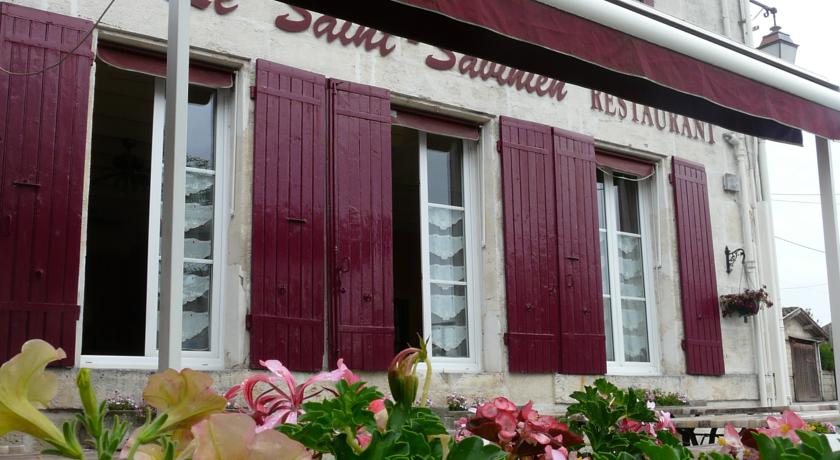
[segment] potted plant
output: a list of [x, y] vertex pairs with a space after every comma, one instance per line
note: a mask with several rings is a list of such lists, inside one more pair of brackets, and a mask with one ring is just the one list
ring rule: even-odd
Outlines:
[[754, 316], [763, 308], [769, 308], [774, 305], [770, 298], [769, 294], [766, 290], [766, 286], [762, 286], [760, 289], [756, 290], [747, 289], [740, 293], [728, 294], [720, 296], [720, 302], [724, 318], [733, 315], [737, 315], [743, 318], [746, 323], [748, 316]]

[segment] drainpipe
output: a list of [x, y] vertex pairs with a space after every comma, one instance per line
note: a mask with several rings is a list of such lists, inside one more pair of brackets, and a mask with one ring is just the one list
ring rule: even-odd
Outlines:
[[792, 402], [785, 339], [786, 335], [782, 318], [781, 300], [774, 237], [775, 233], [773, 219], [767, 162], [766, 141], [757, 139], [757, 149], [760, 193], [757, 198], [756, 217], [759, 228], [760, 254], [762, 279], [769, 288], [772, 299], [777, 308], [772, 308], [766, 311], [764, 315], [767, 322], [768, 338], [770, 342], [769, 352], [776, 391], [776, 400], [783, 405]]
[[720, 0], [721, 15], [722, 29], [722, 34], [727, 38], [731, 39], [731, 30], [730, 19], [728, 9], [728, 0]]
[[[738, 137], [732, 133], [726, 133], [723, 137], [727, 144], [732, 150], [736, 161], [739, 181], [741, 186], [738, 203], [745, 256], [743, 266], [744, 274], [748, 288], [755, 287], [754, 278], [756, 274], [756, 247], [753, 237], [750, 203], [750, 183], [747, 173], [747, 150]], [[764, 334], [765, 328], [763, 314], [760, 313], [754, 317], [753, 325], [754, 341], [760, 400], [760, 405], [769, 406], [769, 400], [766, 383], [767, 373], [767, 366], [765, 338]]]
[[[762, 264], [759, 268], [762, 280], [768, 285], [773, 302], [779, 308], [771, 308], [764, 313], [768, 332], [770, 362], [774, 379], [776, 404], [786, 405], [792, 403], [785, 339], [786, 335], [781, 313], [781, 302], [777, 260], [775, 249], [774, 230], [766, 144], [766, 140], [744, 136], [745, 146], [754, 146], [756, 150], [759, 189], [756, 194], [756, 215], [759, 237], [760, 260]], [[753, 46], [752, 24], [748, 0], [738, 0], [739, 8], [739, 21], [742, 42], [749, 47]]]

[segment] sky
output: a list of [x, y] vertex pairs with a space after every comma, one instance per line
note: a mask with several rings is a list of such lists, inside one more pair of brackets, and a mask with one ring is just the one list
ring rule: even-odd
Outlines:
[[[775, 233], [782, 306], [798, 306], [810, 308], [821, 325], [830, 322], [830, 316], [825, 261], [815, 148], [813, 135], [805, 133], [805, 147], [796, 147], [769, 142], [767, 149]], [[840, 84], [840, 41], [837, 37], [838, 19], [840, 15], [840, 0], [768, 0], [763, 2], [778, 9], [777, 22], [799, 46], [796, 64], [824, 77], [836, 84]], [[752, 5], [753, 25], [760, 28], [754, 32], [754, 40], [757, 44], [772, 24], [772, 18], [756, 17], [760, 9]], [[840, 144], [834, 142], [832, 149], [836, 171], [840, 166]], [[835, 187], [840, 193], [840, 174], [835, 174]]]

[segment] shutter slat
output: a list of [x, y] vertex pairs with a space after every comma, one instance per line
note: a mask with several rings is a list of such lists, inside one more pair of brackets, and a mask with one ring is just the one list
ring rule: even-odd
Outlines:
[[554, 197], [555, 189], [551, 127], [501, 116], [500, 127], [504, 220], [505, 270], [507, 309], [507, 341], [510, 372], [527, 373], [548, 373], [557, 371], [559, 362], [558, 337], [559, 326], [557, 289], [558, 285], [557, 234]]
[[290, 369], [298, 371], [316, 371], [322, 369], [324, 352], [324, 308], [326, 141], [326, 79], [322, 76], [258, 59], [256, 70], [252, 239], [251, 350], [251, 367], [259, 367], [259, 360], [278, 359]]
[[553, 136], [557, 187], [556, 200], [558, 208], [559, 272], [561, 282], [560, 307], [560, 372], [567, 374], [581, 374], [600, 375], [606, 373], [606, 348], [601, 280], [599, 235], [597, 215], [597, 192], [594, 142], [591, 138], [553, 128]]
[[332, 359], [342, 358], [354, 369], [373, 371], [386, 369], [394, 353], [395, 337], [393, 295], [391, 154], [390, 96], [386, 90], [338, 80], [330, 80], [331, 145], [330, 154], [332, 221], [330, 235], [333, 250], [331, 268], [334, 284], [332, 291], [333, 344]]
[[[78, 289], [80, 261], [81, 217], [92, 54], [92, 41], [89, 36], [82, 45], [58, 67], [29, 76], [12, 76], [0, 74], [0, 128], [5, 133], [0, 144], [0, 226], [0, 251], [5, 257], [0, 258], [0, 362], [18, 353], [25, 340], [40, 338], [64, 349], [68, 357], [56, 364], [70, 367], [74, 364], [76, 327], [79, 314]], [[59, 61], [77, 44], [93, 25], [88, 21], [2, 2], [0, 6], [0, 65], [16, 72], [33, 72]], [[14, 182], [38, 185], [21, 187]]]
[[687, 373], [694, 375], [723, 375], [725, 371], [723, 354], [718, 297], [706, 173], [702, 165], [673, 157], [672, 173], [677, 228], [681, 294], [684, 328], [683, 346], [685, 350]]

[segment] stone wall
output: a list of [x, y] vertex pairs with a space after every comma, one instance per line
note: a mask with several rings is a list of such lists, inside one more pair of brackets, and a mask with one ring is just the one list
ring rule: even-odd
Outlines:
[[828, 401], [833, 401], [837, 400], [836, 388], [836, 384], [834, 372], [822, 370], [821, 373], [821, 379], [823, 400]]

